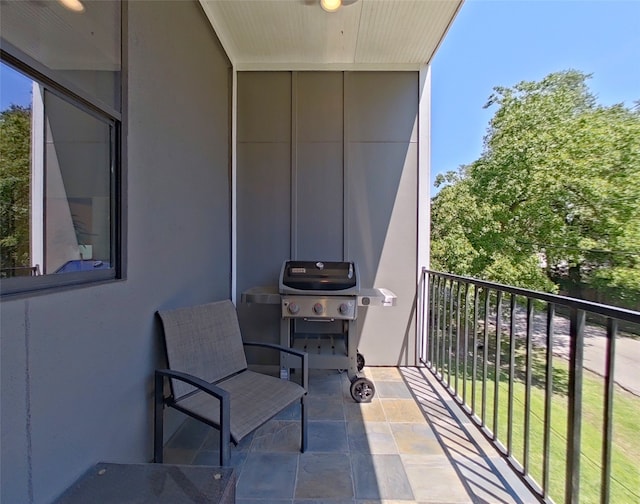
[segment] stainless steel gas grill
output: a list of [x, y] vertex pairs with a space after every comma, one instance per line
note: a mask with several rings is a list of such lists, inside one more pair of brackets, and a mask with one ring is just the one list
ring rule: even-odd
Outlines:
[[366, 299], [361, 298], [360, 281], [357, 266], [352, 262], [333, 262], [285, 261], [281, 269], [279, 284], [279, 292], [281, 296], [281, 344], [306, 351], [309, 356], [309, 367], [320, 369], [346, 369], [351, 383], [351, 395], [356, 402], [369, 402], [376, 392], [372, 382], [359, 374], [365, 364], [364, 356], [357, 352], [357, 321], [359, 298], [363, 305], [370, 304], [372, 294], [377, 295], [375, 291], [370, 292]]
[[[370, 402], [376, 392], [373, 383], [360, 373], [365, 364], [365, 358], [357, 351], [357, 320], [359, 307], [374, 306], [395, 306], [396, 295], [384, 288], [361, 289], [357, 265], [353, 262], [290, 261], [282, 263], [278, 286], [254, 287], [242, 293], [242, 302], [264, 304], [279, 303], [281, 312], [280, 337], [282, 345], [303, 350], [308, 353], [309, 368], [346, 370], [351, 383], [350, 392], [355, 402]], [[284, 353], [281, 358], [281, 377], [288, 378], [289, 366]]]

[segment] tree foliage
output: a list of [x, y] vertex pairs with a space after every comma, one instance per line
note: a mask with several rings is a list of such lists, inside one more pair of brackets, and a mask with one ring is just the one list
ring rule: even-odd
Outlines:
[[640, 109], [621, 105], [599, 106], [587, 86], [588, 74], [570, 70], [551, 74], [538, 82], [522, 82], [510, 88], [496, 86], [485, 107], [497, 107], [484, 140], [484, 149], [479, 159], [435, 181], [442, 189], [432, 202], [432, 259], [434, 268], [540, 290], [555, 291], [560, 284], [572, 294], [585, 287], [593, 288], [617, 304], [634, 307], [640, 300]]
[[30, 150], [31, 108], [11, 105], [7, 110], [0, 112], [0, 267], [5, 268], [13, 268], [29, 264], [30, 174]]

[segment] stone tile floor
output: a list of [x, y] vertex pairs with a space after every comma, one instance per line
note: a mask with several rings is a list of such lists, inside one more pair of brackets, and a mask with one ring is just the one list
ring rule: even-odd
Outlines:
[[[371, 403], [359, 405], [351, 399], [347, 374], [332, 370], [310, 370], [308, 405], [309, 432], [308, 451], [299, 453], [299, 403], [294, 404], [231, 449], [231, 463], [236, 469], [238, 478], [236, 498], [238, 504], [309, 504], [434, 503], [533, 503], [537, 501], [428, 371], [422, 368], [368, 367], [362, 371], [375, 385], [376, 393]], [[187, 419], [165, 446], [165, 463], [218, 465], [217, 432], [194, 420]]]

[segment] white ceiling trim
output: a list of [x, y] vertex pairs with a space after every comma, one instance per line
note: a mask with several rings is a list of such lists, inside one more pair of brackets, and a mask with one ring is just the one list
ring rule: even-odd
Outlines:
[[320, 64], [316, 63], [312, 64], [306, 63], [280, 63], [244, 62], [233, 66], [238, 71], [418, 71], [425, 67], [427, 64], [400, 63], [396, 64], [382, 64], [364, 63], [360, 64], [330, 63]]
[[224, 18], [218, 18], [214, 15], [211, 3], [204, 0], [199, 0], [204, 12], [212, 26], [224, 50], [234, 66], [237, 64], [234, 60], [238, 50], [233, 46], [231, 41], [228, 36], [228, 31], [223, 27]]

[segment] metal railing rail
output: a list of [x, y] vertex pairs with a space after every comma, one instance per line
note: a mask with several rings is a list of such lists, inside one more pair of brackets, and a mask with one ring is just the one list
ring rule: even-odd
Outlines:
[[[560, 313], [568, 314], [569, 328], [566, 447], [564, 503], [578, 503], [580, 499], [581, 426], [582, 422], [584, 341], [587, 316], [598, 317], [606, 328], [605, 366], [603, 372], [603, 403], [600, 502], [604, 504], [610, 502], [612, 427], [614, 392], [615, 342], [619, 332], [619, 323], [624, 322], [640, 329], [640, 312], [443, 273], [422, 269], [419, 322], [421, 360], [434, 374], [484, 434], [504, 456], [513, 469], [542, 502], [554, 502], [550, 495], [552, 402], [554, 391], [554, 345], [558, 336], [555, 325]], [[544, 383], [538, 385], [544, 392], [542, 450], [542, 467], [537, 467], [538, 481], [532, 475], [533, 463], [531, 459], [532, 391], [534, 378], [534, 312], [542, 306], [546, 314], [544, 365]], [[514, 431], [521, 426], [514, 424], [514, 403], [516, 380], [524, 385], [522, 439], [522, 454], [515, 454]], [[519, 356], [524, 350], [524, 376], [516, 377], [516, 346], [523, 343]], [[501, 428], [500, 417], [504, 389], [500, 387], [501, 378], [506, 378], [506, 426]], [[524, 335], [517, 332], [516, 321], [524, 321]], [[498, 434], [506, 429], [506, 440]], [[490, 374], [494, 382], [490, 389]]]

